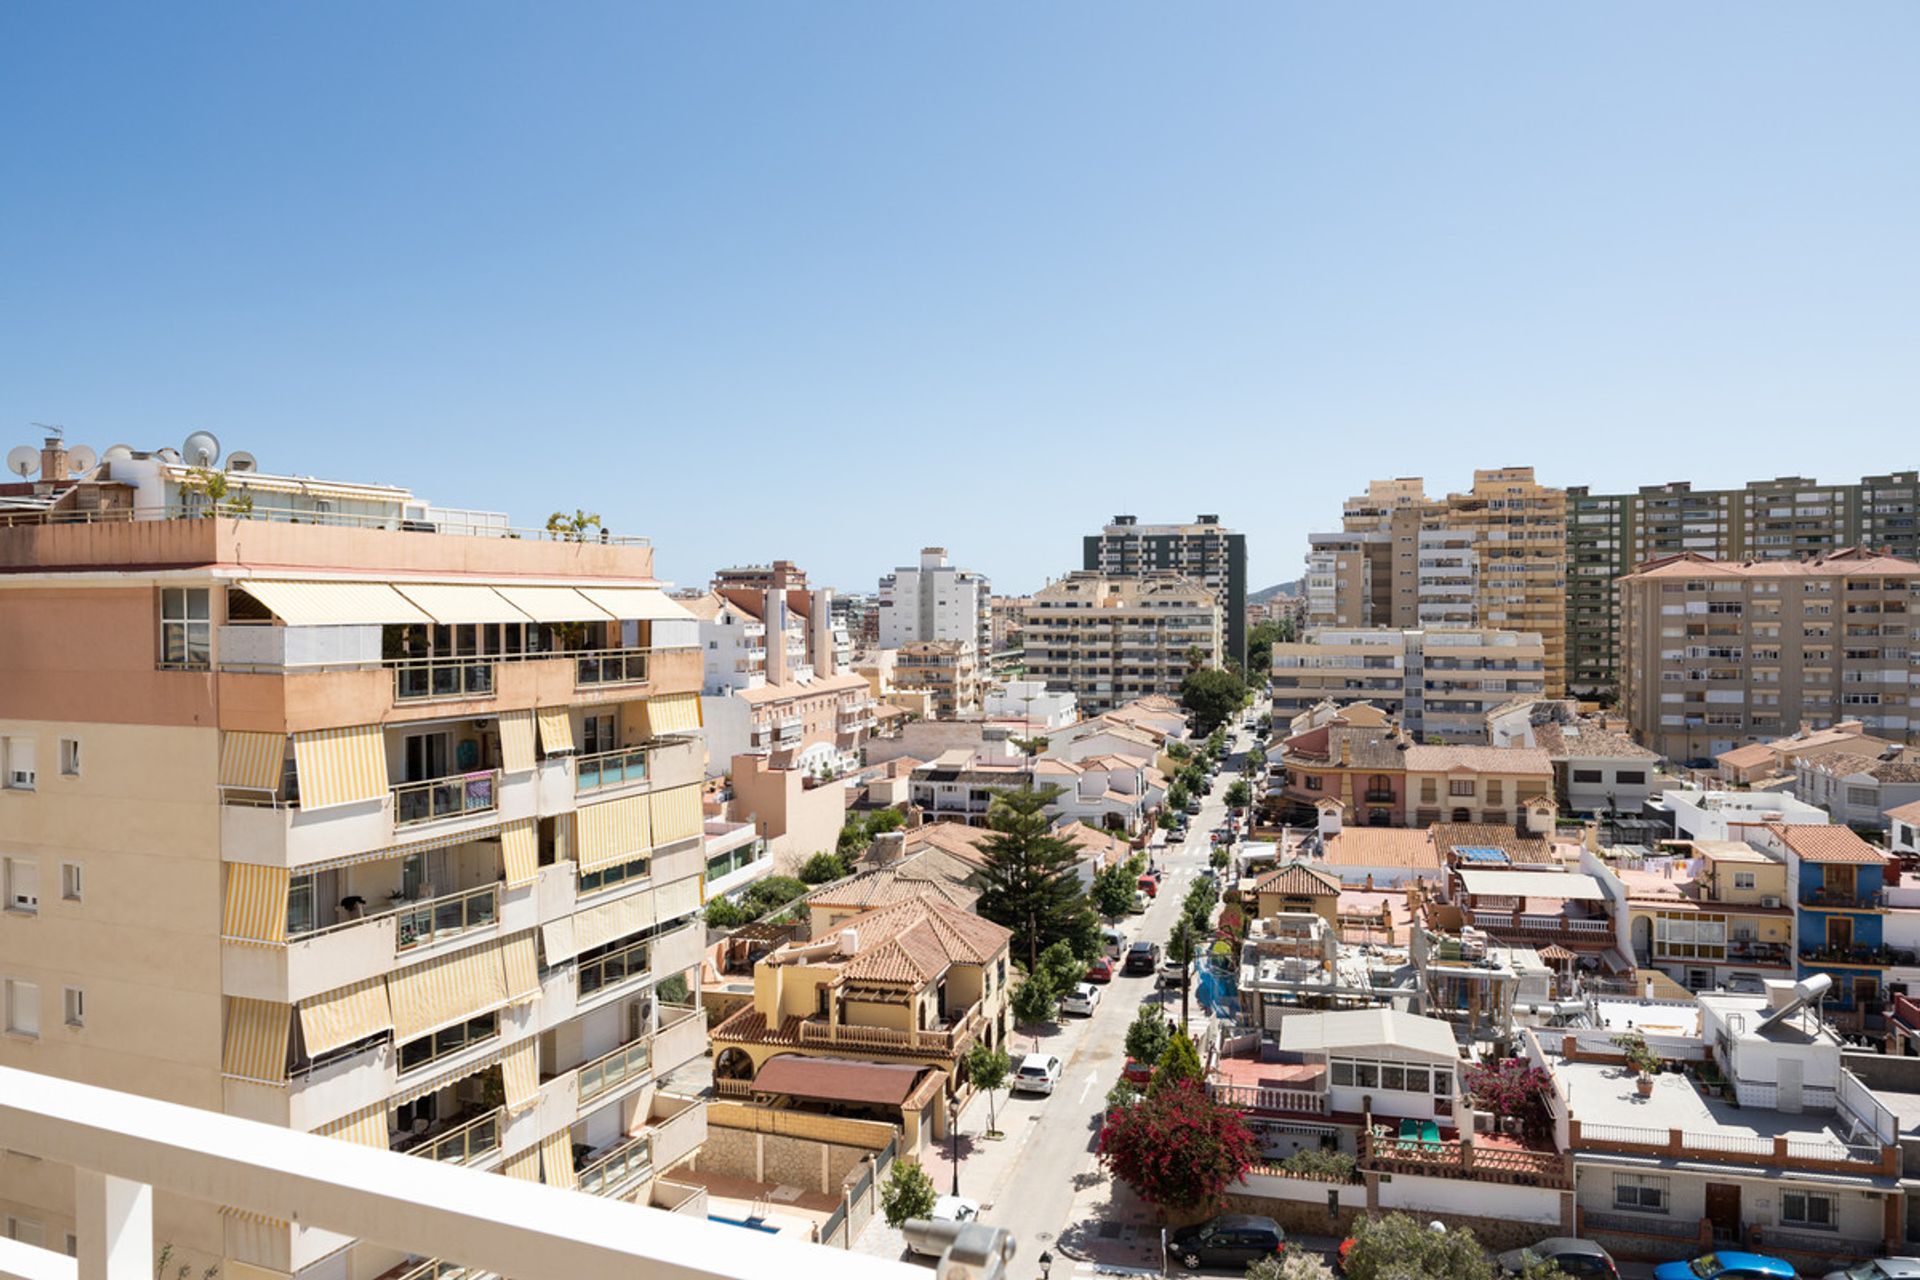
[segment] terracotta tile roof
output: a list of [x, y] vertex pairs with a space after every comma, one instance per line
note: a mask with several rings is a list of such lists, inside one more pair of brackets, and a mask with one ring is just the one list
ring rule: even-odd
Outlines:
[[1896, 821], [1908, 823], [1920, 824], [1920, 801], [1915, 801], [1886, 811], [1885, 816]]
[[1011, 931], [964, 910], [923, 897], [857, 914], [840, 923], [836, 929], [857, 931], [858, 951], [838, 964], [849, 979], [894, 983], [924, 983], [938, 978], [953, 963], [987, 964], [1006, 947]]
[[797, 1045], [799, 1041], [799, 1025], [802, 1019], [795, 1017], [781, 1018], [778, 1023], [770, 1026], [766, 1017], [749, 1004], [715, 1026], [710, 1035], [711, 1040], [752, 1042], [760, 1044]]
[[834, 696], [855, 690], [866, 690], [870, 687], [863, 677], [850, 674], [839, 674], [831, 676], [818, 677], [808, 683], [790, 682], [779, 684], [765, 684], [747, 689], [734, 691], [732, 695], [751, 704], [769, 703], [790, 700], [798, 701], [823, 696]]
[[1837, 777], [1859, 774], [1867, 775], [1882, 783], [1907, 783], [1920, 782], [1920, 763], [1882, 760], [1876, 757], [1847, 753], [1832, 753], [1808, 758], [1802, 762], [1809, 768]]
[[1658, 753], [1634, 742], [1630, 737], [1591, 724], [1567, 725], [1551, 723], [1532, 727], [1536, 744], [1553, 758], [1575, 757], [1658, 760]]
[[1442, 863], [1428, 830], [1376, 827], [1351, 827], [1343, 830], [1327, 839], [1322, 861], [1329, 866], [1362, 868], [1375, 867], [1440, 871]]
[[877, 1063], [854, 1059], [809, 1056], [800, 1054], [780, 1054], [763, 1063], [753, 1080], [755, 1092], [775, 1093], [818, 1100], [867, 1105], [901, 1106], [913, 1094], [925, 1073], [939, 1069], [915, 1063]]
[[1341, 883], [1336, 874], [1301, 864], [1295, 863], [1280, 867], [1257, 880], [1254, 886], [1254, 891], [1299, 896], [1338, 896], [1341, 891]]
[[1502, 824], [1438, 823], [1429, 828], [1439, 856], [1449, 857], [1455, 848], [1488, 847], [1499, 849], [1507, 854], [1512, 865], [1558, 863], [1551, 841], [1543, 837], [1522, 835], [1512, 826]]
[[916, 857], [896, 865], [859, 872], [842, 880], [819, 887], [804, 897], [802, 902], [814, 906], [865, 910], [924, 898], [967, 910], [977, 901], [978, 894], [947, 877], [939, 875], [936, 866], [920, 863]]
[[709, 591], [696, 597], [679, 599], [678, 603], [682, 605], [698, 619], [706, 621], [716, 620], [725, 604], [724, 600]]
[[1778, 754], [1769, 743], [1754, 743], [1724, 752], [1714, 758], [1718, 763], [1729, 768], [1744, 769], [1762, 766], [1774, 761]]
[[1441, 746], [1413, 745], [1404, 752], [1405, 768], [1410, 772], [1440, 772], [1466, 770], [1483, 773], [1522, 774], [1552, 776], [1552, 761], [1547, 751], [1538, 748], [1496, 747], [1481, 745], [1451, 745]]
[[1920, 563], [1881, 554], [1864, 547], [1851, 547], [1806, 560], [1788, 561], [1735, 561], [1715, 560], [1692, 552], [1645, 562], [1630, 578], [1786, 577], [1909, 575], [1920, 574]]
[[1835, 825], [1789, 825], [1770, 821], [1766, 827], [1781, 839], [1802, 861], [1819, 864], [1884, 865], [1887, 855], [1864, 840], [1849, 828]]

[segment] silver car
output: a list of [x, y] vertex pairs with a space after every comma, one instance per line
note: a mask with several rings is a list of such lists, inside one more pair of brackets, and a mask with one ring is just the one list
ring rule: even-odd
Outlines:
[[1920, 1280], [1920, 1258], [1908, 1257], [1895, 1257], [1865, 1261], [1850, 1268], [1834, 1270], [1826, 1275], [1825, 1280]]

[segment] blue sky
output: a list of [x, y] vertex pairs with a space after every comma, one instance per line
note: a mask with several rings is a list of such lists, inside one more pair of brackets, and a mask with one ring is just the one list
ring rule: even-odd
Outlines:
[[1836, 479], [1920, 464], [1920, 162], [1919, 5], [506, 4], [0, 5], [0, 444], [28, 440], [31, 420], [65, 423], [75, 440], [157, 446], [205, 426], [275, 470], [407, 484], [442, 504], [506, 509], [522, 524], [577, 505], [657, 540], [662, 575], [699, 583], [715, 565], [788, 556], [835, 585], [860, 589], [931, 541], [1015, 590], [1078, 565], [1079, 537], [1122, 510], [1152, 521], [1213, 511], [1248, 534], [1256, 584], [1297, 575], [1305, 537], [1372, 475], [1424, 474], [1433, 490], [1465, 487], [1473, 466], [1533, 463], [1551, 484], [1730, 483], [1791, 472]]

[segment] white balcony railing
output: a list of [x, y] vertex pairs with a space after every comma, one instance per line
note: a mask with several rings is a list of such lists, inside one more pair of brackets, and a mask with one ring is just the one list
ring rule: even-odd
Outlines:
[[394, 826], [398, 828], [492, 812], [498, 808], [500, 774], [498, 770], [484, 770], [434, 779], [398, 784], [392, 787]]

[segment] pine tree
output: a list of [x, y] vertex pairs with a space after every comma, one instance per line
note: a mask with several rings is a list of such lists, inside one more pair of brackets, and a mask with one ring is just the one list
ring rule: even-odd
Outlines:
[[983, 889], [976, 908], [980, 915], [1013, 931], [1010, 946], [1015, 955], [1025, 955], [1029, 972], [1038, 970], [1041, 952], [1056, 942], [1074, 940], [1092, 909], [1074, 872], [1079, 855], [1075, 845], [1053, 833], [1044, 809], [1055, 791], [1022, 789], [997, 796], [989, 812], [989, 826], [994, 833], [980, 847], [986, 862], [982, 871]]

